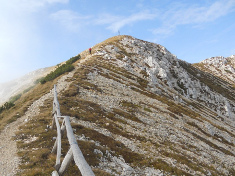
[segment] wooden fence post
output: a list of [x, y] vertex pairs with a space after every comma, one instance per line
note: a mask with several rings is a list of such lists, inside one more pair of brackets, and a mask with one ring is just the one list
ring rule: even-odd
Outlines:
[[57, 154], [56, 163], [55, 167], [57, 171], [58, 171], [58, 170], [60, 167], [61, 150], [61, 131], [59, 122], [57, 117], [55, 113], [55, 120], [57, 128]]
[[57, 96], [56, 85], [54, 85], [54, 101], [56, 106], [55, 109], [56, 107], [56, 112], [57, 116], [61, 116], [60, 109], [60, 107]]
[[[57, 149], [57, 146], [58, 140], [57, 137], [52, 150], [51, 153], [56, 153]], [[63, 121], [61, 129], [61, 137], [62, 139], [66, 128], [66, 127], [64, 123], [64, 121]]]

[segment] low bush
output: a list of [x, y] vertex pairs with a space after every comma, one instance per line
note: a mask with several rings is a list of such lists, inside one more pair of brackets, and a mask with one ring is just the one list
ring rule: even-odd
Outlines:
[[0, 113], [1, 113], [5, 110], [7, 110], [14, 106], [15, 104], [11, 102], [6, 102], [5, 104], [0, 107]]
[[11, 97], [9, 101], [12, 103], [15, 103], [22, 95], [23, 94], [18, 94], [16, 95]]
[[79, 55], [76, 56], [71, 58], [67, 61], [66, 62], [67, 65], [71, 65], [72, 64], [81, 58], [81, 56]]
[[50, 73], [45, 77], [40, 79], [39, 83], [40, 82], [42, 84], [47, 83], [45, 82], [51, 81], [63, 74], [67, 72], [69, 72], [73, 70], [74, 68], [74, 66], [72, 64], [78, 60], [79, 58], [80, 60], [80, 55], [70, 58], [67, 62], [66, 60], [66, 63], [60, 66], [55, 70]]
[[40, 80], [40, 83], [43, 84], [49, 81], [51, 81], [63, 74], [67, 72], [69, 72], [73, 70], [74, 68], [74, 66], [73, 65], [69, 65], [65, 64], [59, 67], [54, 71], [50, 73], [45, 77]]

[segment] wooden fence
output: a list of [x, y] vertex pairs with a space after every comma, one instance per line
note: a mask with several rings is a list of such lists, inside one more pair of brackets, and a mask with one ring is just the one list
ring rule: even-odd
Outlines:
[[[71, 126], [69, 116], [61, 116], [60, 110], [60, 106], [57, 97], [56, 85], [54, 85], [54, 94], [53, 109], [53, 113], [52, 130], [56, 125], [57, 131], [57, 137], [54, 146], [52, 150], [52, 153], [56, 153], [57, 157], [56, 158], [55, 171], [52, 172], [52, 176], [62, 176], [65, 172], [69, 165], [72, 160], [74, 159], [75, 163], [83, 176], [95, 176], [89, 165], [87, 163], [79, 147], [78, 146], [76, 139], [73, 133], [73, 130]], [[67, 137], [70, 145], [70, 148], [66, 155], [61, 164], [61, 139], [65, 131], [65, 129], [67, 133]], [[60, 127], [59, 118], [64, 120], [63, 121], [61, 125]]]

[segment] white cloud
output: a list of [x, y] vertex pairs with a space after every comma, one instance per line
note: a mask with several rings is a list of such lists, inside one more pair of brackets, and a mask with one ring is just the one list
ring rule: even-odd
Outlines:
[[141, 13], [134, 14], [126, 18], [126, 17], [119, 21], [117, 21], [111, 24], [108, 28], [109, 29], [110, 29], [114, 32], [116, 32], [121, 28], [126, 25], [129, 25], [139, 21], [146, 20], [150, 20], [155, 18], [157, 16], [154, 14], [152, 14], [148, 12], [139, 12]]
[[56, 21], [57, 21], [63, 26], [69, 30], [73, 32], [78, 32], [81, 27], [89, 23], [89, 18], [90, 20], [91, 16], [80, 15], [77, 13], [71, 10], [60, 10], [55, 13], [51, 14], [51, 18]]
[[209, 6], [188, 6], [185, 4], [181, 4], [177, 3], [172, 6], [166, 11], [162, 12], [161, 16], [157, 17], [162, 21], [162, 26], [154, 30], [153, 31], [154, 34], [163, 34], [168, 35], [172, 33], [177, 26], [181, 25], [190, 24], [199, 26], [204, 24], [210, 22], [214, 21], [223, 16], [235, 10], [235, 1], [233, 0], [221, 0], [215, 2]]
[[89, 24], [100, 25], [108, 25], [107, 29], [112, 30], [110, 31], [117, 32], [121, 28], [127, 25], [131, 25], [139, 21], [146, 20], [150, 20], [154, 19], [157, 15], [148, 11], [144, 11], [130, 15], [131, 16], [124, 16], [114, 15], [107, 13], [99, 15], [97, 19], [93, 16], [87, 15], [81, 15], [76, 12], [69, 10], [61, 10], [57, 12], [52, 14], [51, 13], [51, 18], [58, 22], [65, 27], [71, 31], [75, 32], [79, 30], [82, 26], [85, 26]]
[[51, 3], [64, 3], [64, 4], [69, 2], [69, 0], [45, 0], [46, 2]]
[[108, 24], [108, 25], [107, 29], [112, 30], [110, 31], [116, 32], [122, 28], [123, 27], [127, 25], [131, 25], [139, 21], [147, 20], [151, 20], [155, 18], [156, 16], [156, 14], [155, 13], [151, 13], [148, 11], [141, 11], [143, 12], [136, 13], [129, 16], [128, 17], [124, 16], [118, 16], [107, 14], [105, 14], [101, 15], [98, 19], [95, 19], [95, 23], [98, 24]]
[[99, 15], [99, 16], [98, 18], [93, 21], [95, 21], [94, 23], [99, 25], [110, 24], [114, 23], [122, 19], [124, 17], [118, 16], [113, 15], [107, 13], [103, 14]]

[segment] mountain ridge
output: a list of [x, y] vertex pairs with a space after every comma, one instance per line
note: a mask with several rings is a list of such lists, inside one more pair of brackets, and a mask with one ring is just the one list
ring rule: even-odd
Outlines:
[[[98, 44], [93, 47], [90, 55], [87, 50], [80, 53], [81, 59], [75, 63], [75, 70], [66, 75], [44, 85], [37, 85], [37, 90], [43, 86], [48, 94], [52, 95], [52, 85], [57, 83], [65, 86], [58, 93], [62, 115], [69, 115], [80, 147], [87, 161], [91, 166], [96, 175], [229, 175], [235, 174], [235, 121], [235, 99], [235, 88], [228, 82], [210, 73], [203, 72], [196, 66], [180, 60], [163, 46], [134, 38], [130, 36], [116, 36]], [[29, 116], [26, 123], [17, 134], [17, 139], [23, 149], [26, 149], [21, 156], [22, 164], [24, 169], [22, 172], [27, 175], [32, 169], [31, 165], [23, 164], [32, 162], [34, 158], [28, 159], [25, 154], [31, 145], [35, 146], [39, 142], [45, 140], [46, 136], [50, 136], [51, 144], [43, 145], [34, 152], [49, 151], [53, 144], [51, 131], [45, 130], [50, 120], [49, 115], [51, 111], [51, 99], [43, 99], [39, 116]], [[53, 157], [49, 153], [45, 152], [45, 158], [38, 158], [38, 163], [50, 163]], [[40, 135], [25, 130], [33, 126], [35, 131], [40, 129]], [[33, 136], [37, 136], [38, 140], [26, 144], [23, 139], [31, 140]], [[69, 168], [70, 176], [78, 172], [73, 168]], [[53, 169], [53, 165], [47, 165], [48, 173]]]

